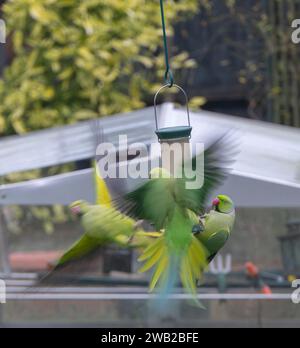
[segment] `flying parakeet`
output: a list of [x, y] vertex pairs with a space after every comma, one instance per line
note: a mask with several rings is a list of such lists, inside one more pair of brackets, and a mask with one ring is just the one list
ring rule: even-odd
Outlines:
[[[137, 222], [132, 219], [125, 216], [113, 207], [113, 198], [109, 189], [106, 183], [98, 169], [96, 156], [93, 162], [93, 173], [95, 192], [95, 204], [92, 205], [82, 200], [71, 203], [70, 208], [73, 214], [80, 217], [84, 233], [60, 258], [55, 265], [55, 270], [61, 266], [88, 256], [95, 251], [105, 246], [116, 244], [121, 247], [131, 248], [145, 246], [152, 242], [152, 238], [158, 236], [154, 233], [146, 234]], [[95, 120], [92, 126], [95, 138], [95, 153], [99, 144], [103, 142], [102, 131], [99, 120]]]
[[99, 175], [95, 175], [96, 184], [96, 188], [101, 188], [97, 190], [97, 205], [91, 205], [84, 201], [77, 201], [71, 204], [70, 208], [73, 214], [81, 218], [81, 222], [84, 232], [83, 236], [72, 245], [60, 258], [56, 263], [56, 268], [63, 265], [82, 258], [91, 254], [92, 252], [105, 246], [114, 245], [124, 248], [139, 248], [147, 246], [152, 243], [152, 239], [157, 237], [160, 233], [147, 233], [142, 229], [141, 224], [121, 213], [112, 206], [112, 199], [104, 180]]
[[122, 247], [127, 246], [134, 233], [138, 232], [136, 222], [132, 219], [122, 214], [112, 207], [101, 205], [90, 205], [84, 201], [78, 201], [73, 203], [70, 207], [73, 213], [81, 217], [81, 223], [84, 230], [83, 236], [73, 245], [63, 255], [57, 262], [57, 267], [71, 261], [78, 259], [88, 254], [94, 250], [107, 245], [116, 244]]
[[[196, 168], [196, 164], [201, 162], [196, 156], [191, 160], [190, 167], [194, 170], [199, 170], [198, 174], [203, 176], [203, 186], [196, 189], [187, 189], [189, 180], [183, 175], [171, 175], [166, 169], [158, 168], [151, 171], [150, 180], [115, 203], [129, 215], [137, 219], [144, 219], [152, 223], [157, 231], [163, 230], [162, 235], [157, 238], [155, 242], [146, 248], [138, 260], [144, 262], [141, 273], [154, 268], [153, 274], [150, 285], [150, 292], [158, 286], [163, 290], [172, 288], [179, 279], [188, 293], [196, 295], [196, 280], [200, 279], [205, 268], [209, 262], [221, 247], [225, 244], [233, 224], [234, 218], [233, 205], [231, 200], [225, 196], [219, 196], [214, 209], [199, 222], [199, 216], [203, 215], [209, 197], [212, 193], [226, 178], [229, 170], [228, 165], [233, 162], [233, 156], [236, 151], [229, 137], [225, 134], [213, 142], [200, 156], [204, 156], [204, 168]], [[182, 166], [178, 171], [184, 172]]]

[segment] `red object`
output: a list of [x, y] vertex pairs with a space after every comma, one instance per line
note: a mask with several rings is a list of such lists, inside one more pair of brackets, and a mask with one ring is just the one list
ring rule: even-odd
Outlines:
[[245, 265], [247, 272], [248, 275], [253, 278], [257, 278], [259, 275], [259, 269], [255, 264], [251, 262], [247, 262]]
[[268, 285], [264, 285], [261, 290], [262, 294], [269, 295], [273, 294], [272, 293], [272, 290], [271, 289]]
[[17, 252], [15, 253], [11, 253], [9, 258], [10, 264], [13, 270], [22, 271], [40, 271], [49, 269], [49, 265], [53, 263], [60, 257], [62, 253], [57, 251], [35, 251], [33, 252], [23, 253]]

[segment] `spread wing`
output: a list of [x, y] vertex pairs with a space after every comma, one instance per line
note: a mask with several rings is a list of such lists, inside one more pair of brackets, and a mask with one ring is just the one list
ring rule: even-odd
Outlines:
[[85, 234], [81, 237], [81, 238], [72, 245], [61, 257], [58, 261], [56, 266], [61, 266], [71, 261], [82, 258], [83, 257], [99, 247], [99, 245], [98, 240], [89, 236]]
[[[232, 134], [226, 133], [220, 137], [216, 138], [208, 147], [205, 151], [195, 156], [180, 169], [181, 173], [181, 177], [173, 178], [159, 178], [151, 179], [140, 187], [128, 194], [122, 199], [116, 201], [117, 206], [127, 214], [135, 218], [148, 220], [155, 224], [157, 229], [162, 229], [166, 223], [166, 219], [174, 213], [174, 210], [177, 206], [183, 210], [189, 209], [198, 214], [203, 212], [207, 203], [208, 198], [212, 193], [227, 177], [237, 152], [237, 147]], [[197, 188], [190, 188], [196, 177], [202, 183]], [[194, 179], [186, 175], [185, 167], [193, 170], [194, 174]]]

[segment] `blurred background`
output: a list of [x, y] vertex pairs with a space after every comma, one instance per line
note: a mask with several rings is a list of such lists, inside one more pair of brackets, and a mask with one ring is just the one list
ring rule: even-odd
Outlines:
[[[231, 240], [222, 252], [223, 262], [216, 263], [205, 278], [201, 293], [278, 294], [279, 298], [271, 300], [204, 300], [207, 311], [200, 311], [179, 300], [171, 312], [157, 313], [151, 309], [151, 301], [140, 300], [133, 294], [146, 293], [147, 279], [136, 273], [135, 254], [113, 248], [104, 249], [98, 259], [81, 266], [84, 272], [65, 284], [84, 294], [67, 301], [49, 296], [60, 289], [45, 290], [45, 298], [17, 300], [16, 295], [44, 275], [63, 250], [73, 243], [82, 233], [80, 224], [65, 207], [76, 195], [75, 185], [85, 183], [81, 189], [92, 194], [91, 165], [95, 150], [93, 120], [100, 119], [99, 133], [107, 140], [114, 142], [118, 134], [128, 134], [131, 141], [150, 142], [154, 134], [153, 95], [162, 84], [165, 70], [159, 4], [158, 0], [113, 0], [14, 0], [0, 2], [0, 18], [5, 20], [7, 32], [6, 44], [0, 44], [0, 197], [0, 271], [13, 297], [4, 305], [0, 305], [0, 325], [7, 326], [154, 326], [189, 326], [193, 327], [236, 326], [300, 326], [300, 305], [293, 304], [289, 297], [292, 293], [291, 282], [300, 277], [300, 168], [300, 72], [299, 45], [292, 43], [292, 21], [300, 16], [300, 0], [197, 0], [165, 1], [165, 7], [172, 69], [177, 83], [189, 93], [194, 128], [213, 130], [224, 127], [241, 129], [245, 139], [233, 176], [226, 188], [237, 203], [237, 220]], [[88, 291], [98, 293], [131, 295], [112, 299], [89, 300]], [[183, 101], [176, 93], [170, 93], [160, 102], [170, 102], [177, 107]], [[121, 182], [120, 191], [129, 183]], [[80, 180], [74, 179], [77, 172]]]

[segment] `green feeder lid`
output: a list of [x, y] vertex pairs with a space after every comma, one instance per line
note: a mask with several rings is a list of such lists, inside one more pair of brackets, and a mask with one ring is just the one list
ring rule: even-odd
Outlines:
[[156, 133], [160, 141], [161, 140], [171, 140], [185, 138], [189, 138], [191, 135], [192, 127], [188, 126], [175, 126], [177, 127], [172, 127], [162, 128], [157, 130]]

